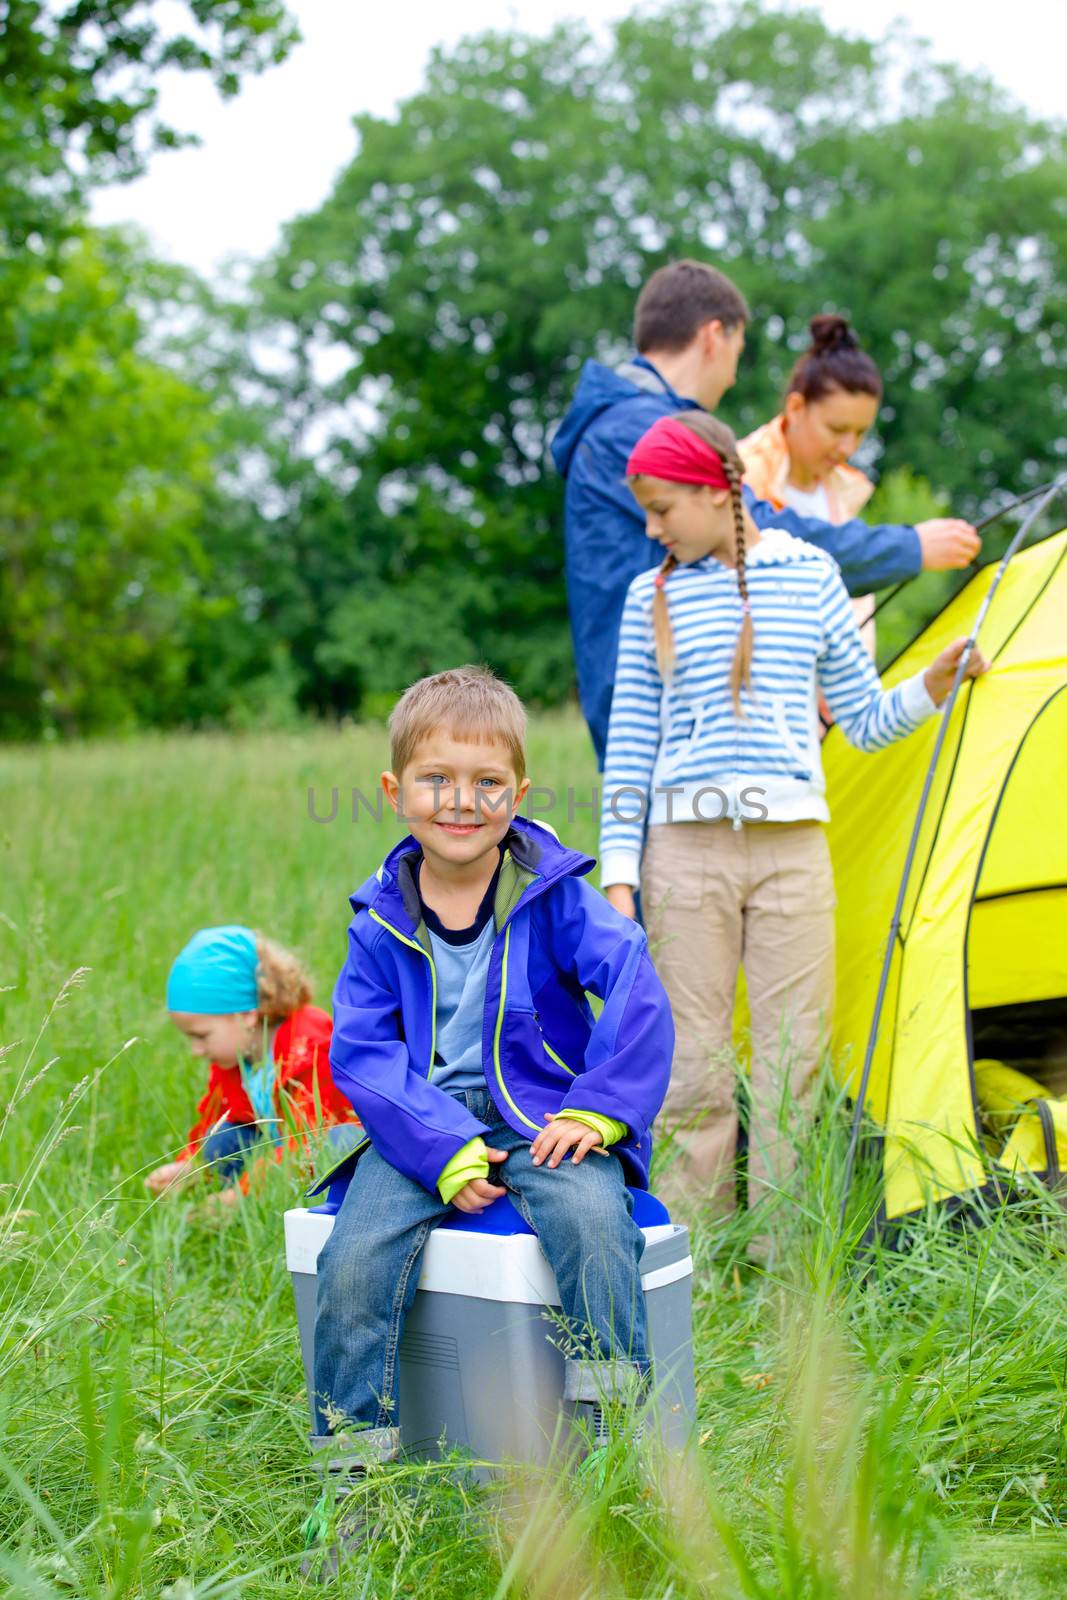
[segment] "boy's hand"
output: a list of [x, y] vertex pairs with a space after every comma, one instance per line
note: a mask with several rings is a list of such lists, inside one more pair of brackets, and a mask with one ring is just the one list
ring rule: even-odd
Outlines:
[[[495, 1201], [507, 1193], [506, 1187], [494, 1185], [489, 1178], [471, 1180], [453, 1196], [451, 1204], [467, 1214], [479, 1214]], [[486, 1154], [490, 1164], [499, 1164], [507, 1160], [507, 1152], [487, 1147]]]
[[[942, 651], [924, 674], [924, 683], [931, 698], [938, 706], [946, 699], [952, 688], [960, 658], [967, 644], [967, 639], [959, 639]], [[978, 649], [974, 648], [970, 653], [964, 673], [964, 678], [976, 678], [989, 670], [990, 663]]]
[[611, 884], [604, 889], [605, 896], [614, 909], [624, 916], [631, 920], [636, 920], [636, 906], [634, 892], [630, 885], [620, 884]]
[[161, 1194], [168, 1190], [185, 1186], [198, 1170], [190, 1161], [173, 1161], [164, 1164], [148, 1174], [143, 1181], [152, 1194]]
[[936, 518], [916, 524], [921, 550], [922, 570], [941, 570], [965, 567], [976, 559], [981, 550], [981, 540], [973, 525], [959, 519], [949, 518]]
[[568, 1151], [573, 1150], [572, 1160], [576, 1164], [580, 1163], [591, 1149], [603, 1154], [608, 1153], [599, 1148], [603, 1143], [601, 1133], [579, 1122], [568, 1119], [565, 1115], [546, 1113], [545, 1120], [550, 1125], [541, 1130], [532, 1142], [531, 1149], [534, 1164], [539, 1166], [547, 1161], [549, 1169], [557, 1168]]

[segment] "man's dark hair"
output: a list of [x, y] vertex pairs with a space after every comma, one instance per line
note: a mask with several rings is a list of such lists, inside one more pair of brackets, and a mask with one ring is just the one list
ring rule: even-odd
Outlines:
[[700, 262], [686, 259], [668, 264], [654, 272], [640, 292], [635, 310], [634, 342], [638, 351], [662, 350], [677, 351], [685, 348], [704, 324], [717, 319], [727, 332], [748, 322], [751, 313], [743, 295], [723, 273]]

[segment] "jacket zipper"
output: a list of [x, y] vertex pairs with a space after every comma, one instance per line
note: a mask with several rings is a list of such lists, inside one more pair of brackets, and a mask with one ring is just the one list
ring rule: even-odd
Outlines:
[[415, 940], [409, 938], [383, 919], [371, 906], [368, 911], [372, 918], [404, 944], [410, 946], [428, 960], [431, 980], [431, 1041], [429, 1062], [426, 1077], [431, 1080], [436, 1053], [436, 1026], [437, 982], [435, 965], [432, 956]]
[[504, 1082], [500, 1058], [500, 1042], [506, 998], [507, 982], [507, 966], [510, 943], [510, 917], [505, 929], [499, 1001], [493, 1041], [493, 1058], [496, 1080], [502, 1095], [512, 1112], [522, 1123], [536, 1132], [540, 1131], [537, 1124], [523, 1114], [511, 1096]]

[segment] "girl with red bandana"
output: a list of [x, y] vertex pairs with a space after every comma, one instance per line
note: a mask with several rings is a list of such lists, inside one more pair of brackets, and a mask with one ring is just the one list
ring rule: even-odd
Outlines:
[[[884, 692], [857, 627], [838, 567], [826, 553], [777, 528], [757, 529], [742, 501], [742, 464], [730, 429], [704, 413], [691, 411], [657, 421], [636, 444], [626, 468], [631, 490], [645, 512], [647, 536], [664, 548], [663, 562], [631, 583], [623, 615], [605, 766], [600, 855], [603, 887], [615, 909], [633, 917], [640, 885], [654, 959], [672, 1004], [677, 1035], [671, 1086], [658, 1127], [673, 1138], [673, 1160], [659, 1187], [675, 1211], [692, 1215], [705, 1202], [722, 1211], [732, 1209], [737, 1126], [731, 1030], [739, 968], [745, 971], [752, 1030], [748, 1168], [750, 1206], [787, 1182], [792, 1163], [788, 1111], [804, 1097], [828, 1035], [834, 988], [834, 889], [824, 826], [829, 817], [821, 765], [817, 697], [821, 689], [845, 736], [860, 749], [875, 750], [912, 732], [947, 697], [966, 641], [958, 641], [915, 677]], [[966, 673], [976, 677], [988, 664], [972, 651]]]

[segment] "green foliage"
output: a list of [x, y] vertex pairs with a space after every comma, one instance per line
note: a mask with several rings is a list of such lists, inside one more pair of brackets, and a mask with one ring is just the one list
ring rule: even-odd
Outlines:
[[184, 141], [156, 113], [157, 79], [165, 69], [206, 72], [226, 96], [235, 93], [240, 75], [283, 59], [297, 36], [280, 0], [184, 0], [179, 7], [129, 0], [56, 4], [11, 0], [0, 29], [0, 738], [173, 720], [184, 713], [193, 629], [206, 610], [224, 616], [232, 601], [202, 604], [203, 557], [198, 539], [224, 443], [207, 394], [175, 367], [148, 356], [145, 314], [176, 288], [180, 273], [150, 267], [132, 245], [85, 229], [81, 207], [90, 185], [136, 176], [151, 149]]
[[[1062, 1212], [1038, 1195], [964, 1233], [939, 1214], [919, 1222], [908, 1254], [873, 1253], [865, 1279], [847, 1271], [836, 1226], [844, 1135], [841, 1103], [828, 1095], [820, 1122], [799, 1139], [804, 1184], [773, 1218], [780, 1258], [768, 1273], [746, 1264], [747, 1219], [698, 1231], [694, 1293], [700, 1448], [690, 1462], [663, 1462], [624, 1439], [582, 1473], [514, 1474], [486, 1490], [471, 1486], [458, 1463], [404, 1464], [367, 1485], [376, 1536], [344, 1578], [319, 1590], [298, 1577], [302, 1524], [320, 1489], [308, 1459], [306, 1402], [280, 1220], [301, 1190], [298, 1163], [280, 1165], [233, 1215], [198, 1213], [199, 1195], [150, 1202], [140, 1176], [180, 1147], [204, 1073], [162, 1010], [166, 967], [191, 930], [221, 916], [239, 916], [300, 949], [325, 996], [342, 957], [347, 892], [375, 866], [397, 835], [368, 817], [318, 826], [307, 817], [306, 788], [371, 788], [385, 760], [384, 732], [359, 728], [257, 738], [167, 737], [0, 752], [0, 971], [0, 1294], [0, 1594], [15, 1600], [277, 1600], [281, 1597], [465, 1600], [994, 1600], [1054, 1600], [1062, 1591], [1067, 1300]], [[585, 731], [574, 715], [534, 718], [529, 749], [533, 782], [563, 789], [596, 781]], [[569, 842], [588, 848], [595, 823], [551, 818]], [[856, 1187], [858, 1230], [875, 1196], [864, 1181]]]
[[87, 237], [68, 241], [53, 272], [24, 281], [22, 298], [4, 308], [3, 320], [21, 346], [30, 377], [0, 411], [0, 527], [4, 531], [0, 581], [0, 733], [24, 738], [52, 728], [69, 732], [164, 719], [180, 693], [187, 662], [173, 641], [177, 622], [188, 606], [188, 581], [202, 559], [196, 536], [204, 493], [211, 476], [210, 421], [205, 400], [176, 375], [140, 354], [140, 323], [130, 303], [132, 258], [118, 239]]
[[86, 185], [131, 177], [142, 170], [148, 150], [191, 140], [157, 120], [158, 76], [166, 69], [207, 72], [222, 95], [235, 94], [242, 73], [258, 71], [285, 58], [298, 36], [281, 0], [183, 0], [178, 7], [137, 0], [74, 0], [53, 5], [40, 0], [8, 0], [0, 33], [0, 270], [10, 249], [42, 253], [69, 222]]

